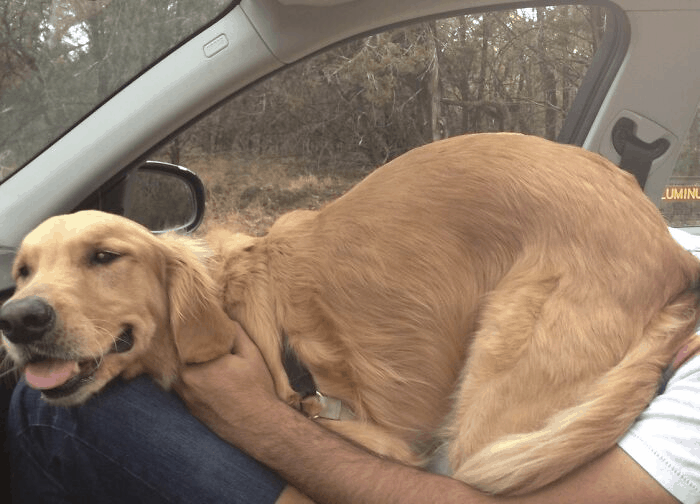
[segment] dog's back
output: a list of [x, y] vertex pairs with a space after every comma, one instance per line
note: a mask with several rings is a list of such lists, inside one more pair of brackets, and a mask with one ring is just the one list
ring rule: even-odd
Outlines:
[[[360, 422], [373, 422], [415, 447], [441, 430], [451, 444], [451, 461], [456, 476], [490, 491], [513, 492], [544, 485], [610, 447], [651, 399], [661, 370], [697, 323], [695, 286], [700, 275], [699, 262], [674, 242], [656, 208], [647, 200], [632, 178], [596, 155], [536, 138], [509, 134], [487, 134], [454, 138], [416, 149], [380, 168], [350, 192], [317, 213], [292, 214], [278, 222], [257, 246], [269, 272], [275, 315], [301, 360], [309, 367], [321, 391], [349, 403]], [[594, 402], [618, 397], [624, 389], [627, 396], [614, 411]], [[582, 430], [571, 429], [558, 414], [571, 414]], [[533, 450], [543, 441], [536, 433], [553, 441], [545, 452]], [[632, 394], [617, 382], [634, 379], [636, 392]], [[586, 446], [564, 447], [571, 438], [587, 439]], [[494, 445], [502, 436], [534, 432]], [[524, 469], [509, 478], [515, 463]], [[596, 422], [584, 422], [595, 410]]]

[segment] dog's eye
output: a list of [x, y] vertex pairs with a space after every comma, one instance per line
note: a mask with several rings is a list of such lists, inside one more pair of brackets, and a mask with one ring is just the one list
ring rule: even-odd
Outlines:
[[105, 265], [110, 263], [121, 257], [118, 253], [100, 250], [95, 252], [90, 258], [90, 262], [95, 265]]
[[28, 266], [24, 265], [21, 265], [17, 270], [17, 277], [18, 279], [22, 279], [27, 278], [30, 274], [30, 270]]

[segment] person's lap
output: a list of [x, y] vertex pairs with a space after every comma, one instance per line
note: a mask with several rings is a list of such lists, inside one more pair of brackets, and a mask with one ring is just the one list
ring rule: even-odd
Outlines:
[[281, 478], [240, 451], [224, 442], [188, 413], [178, 396], [162, 391], [146, 376], [126, 383], [118, 381], [82, 406], [71, 408], [51, 407], [41, 400], [38, 393], [21, 382], [13, 393], [8, 422], [8, 442], [11, 453], [13, 480], [13, 497], [16, 502], [98, 502], [274, 502], [286, 483]]

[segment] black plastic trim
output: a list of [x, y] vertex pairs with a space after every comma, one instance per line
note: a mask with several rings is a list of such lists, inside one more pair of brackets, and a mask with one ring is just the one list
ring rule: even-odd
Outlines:
[[194, 219], [180, 230], [189, 233], [197, 229], [204, 219], [206, 202], [206, 193], [204, 185], [200, 178], [192, 171], [182, 166], [160, 161], [147, 161], [139, 166], [138, 170], [149, 170], [168, 173], [185, 180], [194, 192], [196, 211]]

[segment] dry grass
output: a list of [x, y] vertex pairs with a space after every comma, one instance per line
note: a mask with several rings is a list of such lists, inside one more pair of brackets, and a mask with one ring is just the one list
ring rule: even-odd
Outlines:
[[264, 234], [279, 216], [294, 209], [316, 209], [340, 196], [367, 174], [361, 170], [344, 170], [341, 174], [330, 172], [320, 175], [311, 173], [301, 160], [293, 158], [265, 158], [249, 159], [233, 155], [228, 157], [220, 156], [183, 156], [182, 164], [197, 173], [204, 183], [207, 191], [206, 217], [200, 231], [204, 232], [213, 225], [227, 227], [258, 236]]

